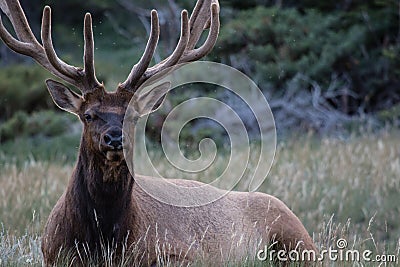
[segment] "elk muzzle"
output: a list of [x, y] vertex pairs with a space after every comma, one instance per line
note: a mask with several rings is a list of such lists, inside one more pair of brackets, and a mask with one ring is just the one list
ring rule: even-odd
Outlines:
[[106, 158], [110, 161], [120, 161], [122, 158], [122, 131], [121, 127], [115, 126], [109, 128], [101, 134], [100, 147], [101, 151], [105, 154]]

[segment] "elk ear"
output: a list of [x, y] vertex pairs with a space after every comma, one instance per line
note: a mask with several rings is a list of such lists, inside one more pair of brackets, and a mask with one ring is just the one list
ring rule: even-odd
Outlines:
[[145, 93], [139, 96], [138, 100], [137, 101], [139, 110], [138, 111], [141, 117], [142, 116], [147, 115], [155, 111], [162, 105], [171, 86], [171, 82], [164, 82]]
[[64, 110], [74, 114], [77, 114], [83, 101], [83, 98], [74, 92], [64, 85], [60, 83], [50, 79], [49, 78], [46, 82], [47, 87], [54, 102], [58, 107]]

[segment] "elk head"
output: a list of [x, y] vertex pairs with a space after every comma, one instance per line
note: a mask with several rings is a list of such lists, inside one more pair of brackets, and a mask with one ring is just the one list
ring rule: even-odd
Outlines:
[[[219, 8], [217, 0], [199, 0], [196, 5], [189, 20], [187, 11], [183, 10], [181, 14], [181, 31], [179, 40], [175, 49], [170, 56], [152, 67], [149, 66], [157, 45], [160, 31], [157, 11], [151, 10], [151, 32], [144, 52], [138, 63], [133, 67], [126, 80], [118, 85], [117, 89], [113, 92], [109, 92], [105, 89], [104, 84], [98, 81], [95, 74], [94, 59], [94, 45], [91, 14], [87, 13], [84, 19], [84, 47], [83, 68], [72, 66], [61, 60], [56, 53], [52, 43], [51, 26], [51, 9], [47, 5], [43, 11], [41, 31], [41, 44], [34, 36], [19, 1], [13, 0], [1, 0], [0, 6], [11, 22], [16, 34], [16, 38], [7, 31], [0, 18], [0, 37], [8, 47], [18, 53], [30, 56], [55, 76], [79, 89], [82, 94], [77, 94], [61, 83], [48, 79], [46, 83], [49, 91], [56, 105], [62, 109], [78, 116], [84, 125], [81, 145], [85, 146], [87, 150], [111, 163], [123, 161], [122, 146], [122, 125], [126, 109], [132, 98], [135, 114], [139, 117], [156, 110], [169, 89], [169, 84], [163, 84], [144, 94], [140, 94], [140, 86], [151, 77], [169, 68], [178, 64], [195, 61], [209, 53], [215, 44], [219, 31]], [[210, 27], [207, 40], [198, 49], [196, 46], [204, 29]]]

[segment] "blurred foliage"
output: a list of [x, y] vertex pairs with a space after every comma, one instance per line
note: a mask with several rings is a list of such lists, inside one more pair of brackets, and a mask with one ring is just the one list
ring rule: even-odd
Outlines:
[[65, 132], [71, 129], [72, 122], [71, 117], [67, 116], [63, 113], [58, 113], [48, 110], [43, 111], [35, 112], [29, 115], [23, 111], [19, 111], [14, 114], [11, 118], [0, 125], [0, 143], [11, 140], [21, 137], [35, 137], [39, 136], [46, 137], [51, 137], [63, 134]]
[[353, 25], [347, 30], [343, 30], [340, 24], [343, 17], [335, 15], [324, 15], [314, 10], [309, 10], [305, 15], [294, 9], [283, 9], [259, 7], [255, 9], [242, 12], [224, 28], [221, 34], [218, 52], [222, 55], [230, 56], [234, 55], [240, 56], [246, 62], [260, 84], [271, 83], [275, 86], [280, 87], [289, 79], [294, 77], [297, 72], [305, 72], [304, 74], [320, 82], [326, 81], [326, 77], [330, 77], [333, 64], [346, 64], [347, 62], [340, 61], [356, 49], [361, 41], [365, 39], [366, 29], [359, 25]]
[[299, 72], [327, 88], [333, 76], [339, 83], [350, 83], [349, 90], [355, 93], [356, 97], [351, 99], [343, 109], [351, 113], [357, 112], [360, 108], [365, 112], [372, 112], [390, 107], [400, 101], [400, 76], [399, 51], [400, 47], [398, 3], [391, 1], [372, 1], [371, 5], [364, 1], [347, 12], [334, 10], [330, 12], [321, 12], [326, 9], [326, 4], [314, 5], [320, 9], [311, 8], [286, 8], [258, 6], [244, 11], [239, 11], [235, 17], [222, 28], [218, 48], [215, 53], [221, 56], [221, 60], [242, 70], [255, 80], [263, 89], [270, 88], [277, 91], [286, 89], [285, 85]]
[[11, 117], [16, 111], [23, 110], [29, 113], [36, 110], [52, 108], [54, 105], [43, 81], [50, 75], [44, 70], [35, 64], [35, 65], [30, 64], [28, 65], [14, 65], [1, 68], [0, 75], [0, 121]]

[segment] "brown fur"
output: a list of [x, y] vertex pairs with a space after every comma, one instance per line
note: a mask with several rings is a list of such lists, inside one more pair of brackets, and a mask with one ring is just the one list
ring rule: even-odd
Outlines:
[[[298, 249], [315, 249], [313, 242], [300, 221], [284, 203], [272, 196], [261, 193], [253, 193], [231, 192], [224, 197], [208, 205], [192, 208], [180, 208], [161, 203], [145, 193], [135, 182], [123, 158], [119, 161], [109, 161], [102, 153], [100, 144], [101, 133], [116, 125], [120, 126], [128, 102], [132, 95], [120, 92], [110, 93], [101, 90], [94, 95], [86, 96], [80, 105], [77, 113], [84, 123], [84, 129], [76, 167], [65, 192], [58, 201], [50, 215], [43, 234], [42, 247], [45, 263], [48, 267], [56, 262], [60, 249], [71, 251], [83, 250], [83, 244], [87, 244], [94, 257], [101, 255], [101, 244], [116, 244], [118, 254], [123, 243], [129, 246], [136, 243], [138, 253], [144, 255], [142, 265], [153, 265], [157, 260], [155, 247], [157, 243], [162, 247], [167, 244], [170, 248], [167, 253], [171, 258], [175, 258], [179, 261], [194, 261], [199, 258], [212, 261], [239, 260], [247, 255], [254, 258], [258, 249], [263, 249], [266, 244], [276, 241], [280, 248], [293, 249], [300, 242]], [[104, 116], [100, 122], [86, 123], [82, 115], [89, 111]], [[186, 186], [197, 186], [199, 182], [183, 180], [170, 180], [174, 183]], [[140, 176], [152, 183], [157, 183], [157, 179]], [[219, 190], [214, 187], [209, 190]]]

